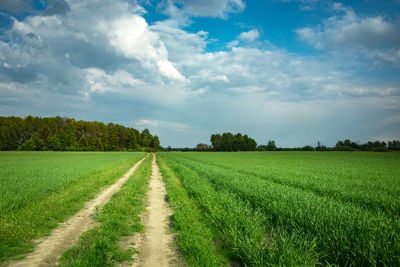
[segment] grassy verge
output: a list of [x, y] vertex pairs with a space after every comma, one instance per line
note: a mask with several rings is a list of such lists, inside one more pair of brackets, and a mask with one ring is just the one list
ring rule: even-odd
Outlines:
[[132, 249], [125, 249], [120, 246], [121, 237], [132, 236], [137, 232], [143, 231], [144, 227], [140, 222], [139, 214], [144, 211], [144, 198], [146, 194], [148, 181], [151, 175], [151, 163], [152, 157], [148, 157], [138, 168], [133, 175], [110, 200], [101, 211], [97, 214], [95, 219], [102, 224], [83, 234], [78, 245], [71, 248], [66, 251], [61, 258], [60, 262], [60, 266], [115, 266], [119, 263], [130, 260], [135, 251]]
[[[141, 158], [145, 157], [145, 153], [132, 153], [131, 156], [119, 161], [108, 164], [106, 168], [103, 168], [86, 176], [81, 177], [73, 182], [61, 187], [53, 192], [43, 196], [40, 200], [34, 201], [17, 210], [11, 210], [0, 215], [0, 262], [5, 260], [14, 259], [19, 259], [18, 255], [27, 253], [33, 249], [34, 243], [32, 240], [42, 236], [48, 235], [52, 229], [56, 227], [59, 223], [64, 221], [83, 207], [83, 203], [93, 198], [98, 191], [102, 188], [113, 183], [116, 179], [120, 177]], [[58, 155], [54, 153], [54, 158]], [[114, 154], [109, 154], [111, 158]], [[47, 172], [44, 167], [43, 172]]]
[[178, 232], [176, 239], [177, 244], [186, 262], [191, 266], [222, 266], [227, 264], [228, 260], [221, 249], [214, 244], [212, 231], [210, 229], [206, 224], [200, 210], [190, 198], [178, 179], [162, 157], [158, 156], [157, 159], [159, 165], [168, 191], [168, 201], [174, 211], [173, 220], [173, 224], [174, 230]]

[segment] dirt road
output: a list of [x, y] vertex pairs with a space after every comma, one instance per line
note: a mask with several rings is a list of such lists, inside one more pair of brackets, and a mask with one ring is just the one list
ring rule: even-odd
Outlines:
[[93, 199], [85, 203], [84, 208], [70, 218], [65, 222], [59, 225], [56, 229], [52, 231], [51, 235], [38, 241], [40, 242], [32, 253], [28, 254], [24, 260], [12, 263], [8, 266], [54, 266], [59, 258], [65, 250], [77, 242], [82, 233], [92, 228], [96, 225], [92, 219], [93, 216], [96, 212], [96, 207], [101, 210], [114, 193], [118, 191], [121, 187], [129, 178], [143, 161], [143, 159], [138, 162], [121, 178], [117, 182], [103, 190]]
[[172, 246], [173, 236], [168, 231], [169, 223], [172, 212], [168, 204], [165, 200], [167, 193], [159, 168], [156, 162], [156, 157], [153, 153], [152, 174], [149, 184], [149, 190], [147, 194], [147, 198], [148, 206], [146, 212], [143, 216], [143, 222], [146, 227], [145, 233], [139, 235], [137, 239], [138, 244], [136, 248], [140, 251], [133, 265], [134, 266], [154, 267], [155, 266], [176, 266], [176, 253]]

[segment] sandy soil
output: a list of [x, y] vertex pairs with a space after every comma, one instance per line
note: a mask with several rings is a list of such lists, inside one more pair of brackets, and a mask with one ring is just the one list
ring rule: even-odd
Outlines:
[[167, 193], [159, 168], [156, 162], [156, 157], [153, 153], [152, 174], [149, 184], [149, 190], [147, 194], [147, 198], [148, 206], [145, 214], [142, 216], [146, 229], [145, 233], [136, 235], [135, 238], [137, 244], [135, 247], [139, 250], [139, 254], [133, 265], [134, 266], [143, 266], [147, 267], [164, 266], [173, 266], [177, 265], [176, 252], [172, 245], [173, 235], [168, 232], [170, 218], [172, 212], [168, 204], [165, 200]]
[[59, 258], [65, 250], [77, 242], [82, 233], [83, 233], [97, 225], [92, 219], [96, 212], [96, 206], [100, 211], [109, 200], [114, 193], [118, 191], [121, 187], [129, 178], [143, 161], [143, 159], [138, 162], [121, 178], [117, 182], [103, 190], [93, 199], [85, 203], [84, 208], [70, 218], [65, 222], [59, 225], [56, 229], [52, 231], [51, 235], [38, 241], [38, 244], [33, 252], [27, 255], [25, 259], [21, 261], [11, 263], [9, 266], [52, 266], [56, 265]]

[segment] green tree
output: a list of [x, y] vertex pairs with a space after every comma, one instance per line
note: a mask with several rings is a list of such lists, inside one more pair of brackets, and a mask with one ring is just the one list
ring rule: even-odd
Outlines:
[[151, 147], [155, 150], [153, 151], [158, 151], [160, 148], [160, 142], [158, 136], [155, 135], [152, 140]]
[[275, 142], [276, 141], [271, 140], [269, 141], [268, 142], [266, 148], [266, 150], [271, 151], [275, 151], [277, 148]]
[[211, 149], [209, 145], [201, 143], [199, 143], [194, 149], [194, 150], [199, 151], [209, 151]]
[[57, 135], [53, 135], [48, 138], [48, 142], [47, 146], [49, 150], [58, 151], [62, 150], [62, 148], [61, 144]]
[[142, 147], [151, 147], [151, 142], [152, 144], [153, 137], [150, 133], [148, 129], [144, 129], [141, 134], [142, 140]]
[[18, 147], [18, 150], [23, 151], [33, 151], [37, 150], [37, 148], [35, 142], [32, 138], [31, 138], [27, 140], [22, 144]]

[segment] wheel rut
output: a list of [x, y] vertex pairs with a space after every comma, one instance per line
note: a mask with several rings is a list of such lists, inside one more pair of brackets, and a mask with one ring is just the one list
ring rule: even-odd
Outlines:
[[146, 228], [145, 232], [136, 236], [136, 248], [140, 252], [132, 266], [142, 266], [146, 267], [163, 266], [178, 266], [176, 252], [173, 246], [173, 235], [168, 232], [171, 213], [173, 212], [166, 201], [167, 191], [159, 168], [157, 164], [155, 154], [153, 154], [152, 167], [152, 175], [149, 184], [149, 189], [147, 195], [147, 201], [148, 205], [145, 213], [142, 217]]

